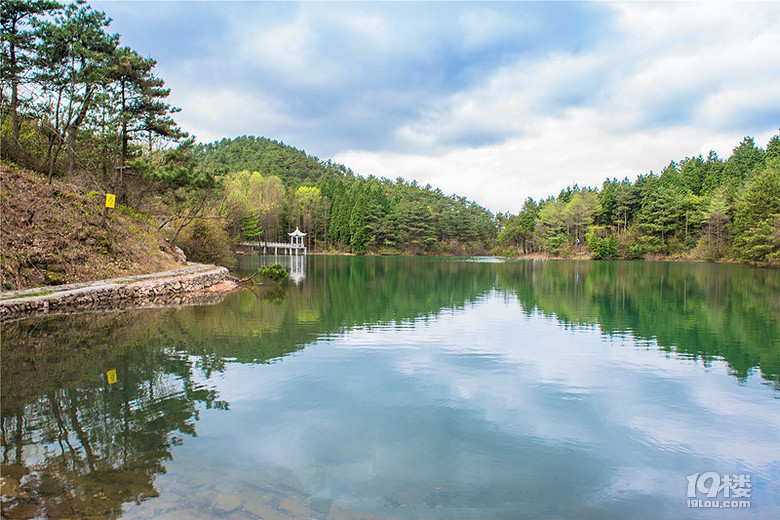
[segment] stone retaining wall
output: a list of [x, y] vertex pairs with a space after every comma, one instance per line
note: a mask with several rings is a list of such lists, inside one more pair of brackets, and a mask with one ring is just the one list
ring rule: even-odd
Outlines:
[[31, 291], [22, 291], [4, 294], [0, 300], [0, 322], [29, 315], [54, 312], [66, 312], [79, 309], [104, 309], [116, 308], [124, 304], [150, 302], [166, 300], [205, 290], [228, 279], [229, 274], [227, 268], [202, 265], [196, 265], [184, 269], [151, 275], [79, 284], [64, 287], [42, 288], [38, 292], [50, 290], [48, 294], [28, 295]]

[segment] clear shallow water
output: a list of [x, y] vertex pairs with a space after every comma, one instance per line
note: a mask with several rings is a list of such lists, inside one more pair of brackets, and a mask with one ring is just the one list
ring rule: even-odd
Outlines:
[[[310, 257], [297, 266], [297, 281], [282, 291], [234, 293], [217, 305], [26, 320], [3, 327], [3, 474], [30, 498], [6, 500], [5, 509], [20, 517], [24, 506], [41, 512], [136, 518], [367, 518], [776, 518], [780, 512], [780, 377], [780, 272], [739, 266], [637, 263], [478, 261], [471, 259]], [[752, 486], [749, 509], [712, 511], [687, 507], [687, 475], [710, 471], [721, 475], [750, 474]], [[252, 272], [259, 258], [243, 258], [243, 269]], [[109, 385], [105, 372], [117, 370], [117, 383]]]

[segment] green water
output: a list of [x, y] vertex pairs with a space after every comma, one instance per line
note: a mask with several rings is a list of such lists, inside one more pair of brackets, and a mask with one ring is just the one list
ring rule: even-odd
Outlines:
[[[293, 280], [278, 291], [260, 287], [231, 294], [210, 305], [45, 317], [2, 325], [2, 425], [3, 515], [7, 518], [227, 518], [231, 519], [484, 518], [780, 518], [780, 271], [728, 265], [622, 262], [514, 261], [488, 259], [312, 257], [297, 261]], [[688, 475], [706, 473], [750, 476], [749, 508], [717, 510], [689, 507]], [[262, 259], [245, 256], [241, 269], [251, 273]], [[694, 499], [725, 501], [724, 491], [713, 499], [694, 489]], [[116, 370], [116, 383], [109, 383], [109, 370]]]

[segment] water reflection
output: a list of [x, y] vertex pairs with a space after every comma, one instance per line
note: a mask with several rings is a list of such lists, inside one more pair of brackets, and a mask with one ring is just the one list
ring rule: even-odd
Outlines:
[[[777, 391], [780, 362], [780, 282], [777, 271], [732, 266], [603, 262], [478, 262], [453, 259], [308, 257], [298, 265], [303, 278], [280, 289], [261, 286], [231, 294], [219, 305], [28, 319], [3, 326], [2, 430], [3, 514], [6, 518], [58, 517], [355, 518], [369, 513], [391, 517], [516, 517], [634, 517], [636, 507], [659, 516], [678, 505], [677, 481], [698, 470], [751, 471], [759, 486], [778, 477], [776, 409], [767, 404], [767, 383]], [[242, 258], [242, 268], [250, 274], [263, 259]], [[755, 502], [759, 511], [778, 496], [765, 494]], [[116, 369], [117, 384], [109, 384], [105, 372]], [[732, 376], [720, 373], [725, 362]]]
[[[155, 475], [165, 472], [165, 462], [172, 458], [171, 449], [196, 432], [194, 425], [200, 409], [227, 409], [227, 403], [218, 399], [216, 392], [193, 381], [195, 369], [189, 355], [180, 350], [153, 326], [164, 314], [149, 312], [132, 312], [31, 319], [3, 326], [2, 430], [4, 490], [3, 514], [8, 518], [93, 516], [114, 516], [120, 513], [123, 503], [158, 496], [153, 484]], [[106, 372], [115, 371], [117, 381], [110, 385]]]
[[300, 285], [306, 279], [306, 263], [307, 255], [243, 255], [238, 257], [238, 269], [245, 272], [254, 272], [258, 267], [271, 265], [277, 263], [282, 265], [289, 271], [289, 280], [296, 285]]
[[[228, 404], [203, 382], [223, 371], [229, 362], [271, 363], [328, 334], [339, 333], [358, 324], [402, 322], [475, 299], [488, 285], [485, 271], [471, 282], [464, 275], [464, 266], [430, 264], [427, 274], [413, 274], [413, 264], [407, 261], [402, 272], [386, 266], [355, 263], [340, 258], [323, 260], [313, 270], [313, 281], [296, 289], [260, 287], [231, 294], [219, 305], [31, 318], [3, 326], [2, 437], [4, 489], [3, 514], [9, 518], [56, 517], [76, 515], [118, 515], [123, 504], [159, 495], [153, 484], [155, 476], [166, 472], [165, 461], [172, 459], [171, 448], [183, 443], [183, 436], [193, 435], [200, 410], [212, 408], [227, 410]], [[115, 368], [118, 384], [109, 386], [104, 373]], [[420, 282], [408, 291], [401, 291], [410, 278], [418, 277]], [[304, 273], [304, 262], [292, 266]]]
[[539, 261], [533, 262], [507, 262], [497, 270], [498, 288], [518, 296], [525, 313], [541, 312], [567, 326], [576, 327], [597, 325], [604, 333], [618, 336], [626, 334], [683, 357], [702, 360], [706, 364], [718, 359], [725, 359], [735, 376], [742, 382], [758, 367], [763, 378], [780, 388], [780, 271], [736, 265], [688, 264], [684, 263]]

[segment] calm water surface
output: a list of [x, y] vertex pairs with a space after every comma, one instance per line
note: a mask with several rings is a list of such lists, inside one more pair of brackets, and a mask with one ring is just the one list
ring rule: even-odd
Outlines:
[[[3, 513], [7, 518], [58, 517], [106, 518], [354, 519], [363, 518], [779, 518], [780, 507], [780, 271], [729, 265], [409, 258], [311, 257], [295, 262], [294, 280], [280, 290], [255, 289], [230, 294], [221, 302], [208, 305], [35, 318], [2, 326], [2, 425]], [[688, 475], [749, 476], [749, 509], [704, 509], [688, 507]], [[711, 477], [693, 499], [726, 501], [723, 491], [708, 499]], [[241, 269], [251, 272], [263, 259], [246, 256]]]

